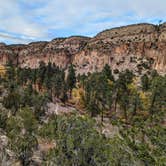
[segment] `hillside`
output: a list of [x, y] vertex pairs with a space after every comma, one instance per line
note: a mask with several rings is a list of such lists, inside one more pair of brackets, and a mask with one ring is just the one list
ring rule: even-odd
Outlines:
[[139, 24], [103, 31], [92, 38], [77, 36], [66, 38], [61, 38], [55, 39], [49, 42], [36, 42], [25, 45], [10, 45], [0, 44], [0, 155], [0, 166], [74, 166], [165, 166], [166, 160], [166, 77], [166, 69], [165, 65], [166, 61], [166, 23], [158, 26], [147, 24]]
[[95, 37], [91, 38], [79, 36], [75, 36], [66, 38], [58, 38], [53, 40], [49, 42], [35, 42], [24, 45], [20, 44], [16, 45], [7, 45], [3, 43], [0, 44], [0, 64], [2, 65], [6, 64], [8, 60], [12, 60], [16, 64], [22, 67], [28, 67], [35, 68], [39, 66], [39, 62], [43, 60], [46, 64], [50, 61], [63, 68], [65, 68], [71, 63], [75, 64], [78, 73], [85, 73], [97, 71], [101, 71], [105, 64], [109, 64], [113, 70], [117, 69], [121, 71], [128, 68], [136, 72], [140, 72], [143, 62], [147, 67], [155, 69], [160, 73], [166, 73], [166, 55], [165, 57], [166, 49], [166, 23], [164, 23], [160, 25], [144, 24], [138, 24], [132, 25], [106, 30], [96, 35]]

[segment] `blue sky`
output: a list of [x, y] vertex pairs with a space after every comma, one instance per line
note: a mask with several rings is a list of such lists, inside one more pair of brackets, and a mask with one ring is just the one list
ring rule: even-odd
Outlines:
[[4, 42], [8, 44], [17, 43], [26, 43], [34, 41], [47, 40], [51, 40], [57, 37], [65, 37], [74, 35], [93, 36], [102, 30], [125, 25], [139, 23], [144, 22], [157, 24], [159, 20], [166, 21], [166, 0], [0, 0], [0, 42]]

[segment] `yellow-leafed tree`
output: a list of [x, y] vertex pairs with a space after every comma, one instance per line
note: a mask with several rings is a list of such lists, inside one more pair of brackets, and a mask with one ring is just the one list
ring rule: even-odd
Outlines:
[[0, 66], [0, 77], [4, 77], [6, 73], [6, 69], [5, 66], [1, 65]]

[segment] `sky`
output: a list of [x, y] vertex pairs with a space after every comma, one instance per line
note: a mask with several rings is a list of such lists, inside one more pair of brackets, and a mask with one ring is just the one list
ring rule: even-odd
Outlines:
[[58, 37], [66, 37], [75, 35], [88, 36], [92, 37], [103, 30], [126, 25], [140, 23], [149, 23], [158, 24], [159, 20], [166, 21], [166, 0], [0, 0], [0, 42], [4, 42], [8, 44], [23, 43], [27, 43], [35, 41], [41, 41], [43, 40], [48, 41]]

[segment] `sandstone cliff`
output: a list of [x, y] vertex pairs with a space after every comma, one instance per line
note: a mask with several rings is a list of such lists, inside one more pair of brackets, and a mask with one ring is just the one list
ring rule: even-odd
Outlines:
[[5, 45], [4, 43], [0, 43], [0, 64], [3, 65], [7, 63], [7, 61], [12, 60], [16, 64], [22, 67], [29, 67], [34, 68], [38, 67], [40, 61], [44, 61], [46, 64], [50, 61], [61, 67], [66, 68], [68, 64], [73, 63], [77, 68], [79, 73], [83, 73], [92, 72], [97, 70], [101, 70], [105, 64], [109, 64], [114, 71], [115, 69], [122, 70], [128, 68], [136, 72], [140, 72], [141, 68], [153, 68], [157, 70], [161, 73], [166, 73], [166, 23], [158, 26], [150, 24], [139, 24], [126, 26], [103, 31], [92, 38], [77, 36], [66, 38], [58, 38], [53, 40], [49, 42], [36, 42], [25, 45]]

